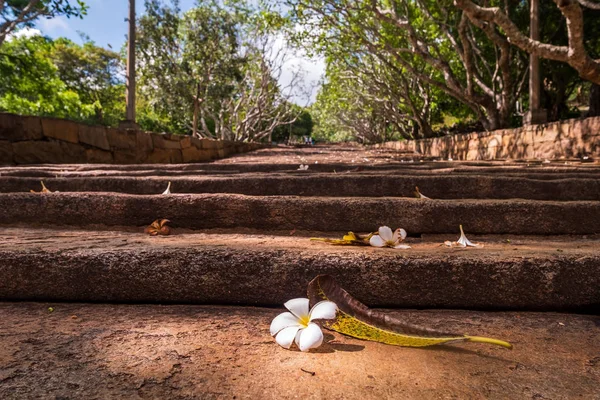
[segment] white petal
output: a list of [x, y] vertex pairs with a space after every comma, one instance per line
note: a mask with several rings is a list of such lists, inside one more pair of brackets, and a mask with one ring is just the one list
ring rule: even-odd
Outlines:
[[299, 349], [304, 352], [312, 348], [317, 348], [322, 344], [323, 340], [323, 336], [322, 332], [320, 328], [317, 324], [313, 323], [309, 323], [308, 327], [302, 330], [300, 334], [299, 345]]
[[396, 242], [404, 240], [407, 236], [407, 232], [403, 229], [401, 228], [399, 228], [395, 230], [393, 236], [392, 241]]
[[290, 312], [300, 319], [309, 316], [309, 299], [305, 298], [295, 298], [297, 299], [292, 299], [286, 302], [284, 305]]
[[445, 240], [444, 245], [448, 247], [452, 247], [453, 243], [450, 241], [446, 241]]
[[168, 182], [168, 186], [166, 190], [161, 194], [166, 195], [172, 194], [171, 193], [170, 189], [171, 185], [171, 182]]
[[310, 312], [310, 321], [318, 319], [334, 319], [336, 316], [337, 307], [336, 304], [330, 301], [321, 301], [312, 308]]
[[300, 337], [302, 332], [304, 328], [300, 329], [299, 329], [295, 337], [294, 341], [297, 347], [300, 348]]
[[280, 331], [277, 335], [275, 339], [278, 344], [284, 348], [289, 349], [295, 338], [298, 331], [301, 327], [289, 327]]
[[384, 240], [379, 236], [377, 235], [373, 235], [370, 239], [369, 241], [371, 246], [380, 247], [384, 247], [386, 244]]
[[411, 249], [411, 246], [404, 244], [399, 244], [395, 246], [394, 245], [394, 249]]
[[286, 312], [281, 314], [274, 318], [270, 326], [270, 332], [272, 336], [273, 336], [279, 332], [284, 329], [292, 326], [296, 326], [300, 327], [300, 324], [298, 320], [291, 312]]
[[383, 226], [379, 228], [378, 232], [380, 237], [385, 241], [391, 241], [393, 237], [393, 235], [392, 231], [389, 227], [385, 226]]
[[471, 246], [472, 247], [476, 247], [480, 246], [479, 244], [475, 244], [469, 241], [464, 233], [464, 232], [461, 224], [460, 227], [461, 235], [457, 243], [463, 247]]

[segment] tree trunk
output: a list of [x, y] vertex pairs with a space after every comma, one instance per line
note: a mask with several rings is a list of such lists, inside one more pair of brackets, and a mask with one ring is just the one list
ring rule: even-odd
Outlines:
[[192, 136], [195, 137], [199, 137], [198, 132], [198, 117], [199, 105], [197, 100], [195, 100], [194, 103], [193, 123], [193, 129]]
[[198, 133], [198, 121], [199, 105], [200, 87], [200, 83], [198, 83], [197, 86], [197, 93], [194, 99], [194, 103], [193, 122], [193, 129], [192, 136], [195, 137], [201, 137]]
[[590, 117], [600, 116], [600, 85], [592, 84], [590, 91], [589, 110], [587, 116]]

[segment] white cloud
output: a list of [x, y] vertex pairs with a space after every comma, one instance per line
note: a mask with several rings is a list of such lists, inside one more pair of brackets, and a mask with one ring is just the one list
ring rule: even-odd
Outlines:
[[7, 37], [7, 41], [9, 41], [13, 38], [27, 37], [27, 38], [41, 35], [41, 31], [37, 29], [31, 28], [24, 28], [12, 33]]
[[72, 30], [69, 26], [67, 20], [63, 17], [58, 17], [49, 19], [46, 18], [40, 19], [37, 24], [37, 25], [44, 34], [53, 37], [65, 36], [72, 32]]
[[325, 59], [322, 57], [312, 58], [308, 57], [304, 51], [290, 48], [285, 39], [281, 35], [274, 40], [274, 47], [275, 53], [280, 49], [288, 55], [283, 65], [282, 72], [279, 78], [279, 83], [282, 88], [287, 88], [299, 70], [303, 78], [301, 83], [292, 93], [291, 100], [295, 103], [302, 106], [313, 103], [316, 99], [316, 96], [320, 87], [320, 83], [325, 71]]

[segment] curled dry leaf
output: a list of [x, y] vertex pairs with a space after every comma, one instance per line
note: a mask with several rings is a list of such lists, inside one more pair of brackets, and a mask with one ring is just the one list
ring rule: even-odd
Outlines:
[[354, 298], [336, 283], [333, 277], [329, 275], [319, 275], [310, 282], [307, 291], [311, 306], [327, 300], [336, 304], [337, 310], [335, 319], [322, 321], [322, 326], [326, 328], [355, 338], [380, 342], [393, 345], [415, 347], [420, 347], [457, 342], [476, 342], [492, 344], [512, 349], [512, 345], [505, 341], [489, 338], [472, 336], [420, 327], [408, 323], [388, 313], [370, 309]]
[[320, 241], [336, 245], [343, 245], [366, 246], [370, 246], [370, 241], [371, 237], [378, 233], [371, 233], [367, 235], [358, 235], [353, 232], [349, 232], [340, 239], [318, 238], [311, 238], [312, 241]]
[[30, 190], [31, 193], [52, 193], [45, 185], [43, 181], [40, 181], [42, 188], [40, 192], [37, 192], [33, 190]]
[[420, 192], [418, 187], [416, 186], [415, 185], [415, 190], [414, 195], [415, 193], [416, 198], [421, 199], [432, 199], [424, 195]]
[[152, 236], [163, 235], [168, 235], [172, 232], [171, 231], [170, 227], [166, 225], [170, 222], [170, 221], [166, 219], [162, 219], [158, 220], [155, 220], [152, 224], [145, 228], [145, 233], [146, 233]]

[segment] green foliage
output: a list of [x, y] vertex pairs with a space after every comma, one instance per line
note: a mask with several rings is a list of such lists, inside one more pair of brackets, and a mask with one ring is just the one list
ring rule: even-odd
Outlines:
[[212, 1], [198, 3], [196, 7], [184, 13], [179, 10], [177, 2], [173, 1], [169, 4], [159, 0], [146, 0], [146, 14], [140, 18], [138, 33], [138, 57], [140, 112], [140, 122], [144, 128], [164, 128], [173, 132], [188, 133], [198, 136], [244, 141], [254, 141], [269, 137], [277, 127], [291, 124], [295, 118], [289, 103], [280, 90], [276, 74], [281, 71], [281, 64], [273, 58], [271, 37], [287, 24], [285, 19], [267, 8], [256, 8], [242, 0], [223, 3]]
[[294, 106], [295, 111], [298, 115], [297, 119], [291, 124], [277, 127], [272, 134], [272, 141], [281, 143], [285, 143], [291, 138], [295, 138], [307, 136], [311, 137], [313, 133], [314, 122], [311, 114], [309, 111], [298, 106]]
[[241, 65], [244, 60], [239, 57], [237, 36], [239, 33], [237, 16], [219, 7], [217, 3], [207, 2], [181, 15], [176, 3], [168, 6], [157, 0], [146, 0], [146, 14], [139, 19], [138, 47], [139, 57], [139, 93], [143, 103], [150, 108], [145, 114], [161, 116], [157, 119], [179, 121], [170, 127], [177, 132], [188, 132], [192, 126], [193, 117], [200, 103], [217, 111], [222, 99], [229, 97], [233, 90], [235, 81], [241, 79]]
[[52, 40], [41, 36], [30, 37], [15, 38], [3, 44], [0, 53], [0, 110], [14, 113], [51, 116], [107, 125], [116, 125], [124, 111], [124, 88], [118, 74], [121, 68], [119, 55], [90, 43], [80, 46], [65, 39]]
[[95, 117], [88, 122], [113, 126], [118, 124], [123, 117], [125, 110], [125, 87], [121, 77], [123, 73], [123, 63], [118, 53], [98, 46], [89, 41], [80, 46], [66, 39], [62, 38], [55, 41], [52, 56], [53, 62], [57, 66], [60, 78], [70, 90], [77, 92], [83, 103], [93, 105]]
[[68, 88], [66, 84], [60, 78], [57, 67], [50, 61], [54, 43], [48, 38], [38, 36], [30, 38], [18, 38], [5, 43], [2, 47], [2, 54], [0, 54], [0, 110], [14, 113], [66, 117], [85, 121], [93, 115], [93, 105], [83, 103], [79, 97], [78, 93]]
[[73, 17], [83, 18], [87, 11], [87, 7], [83, 0], [79, 0], [0, 0], [0, 45], [2, 45], [6, 38], [13, 32], [23, 27], [31, 27], [40, 17], [51, 18], [62, 15], [68, 18]]

